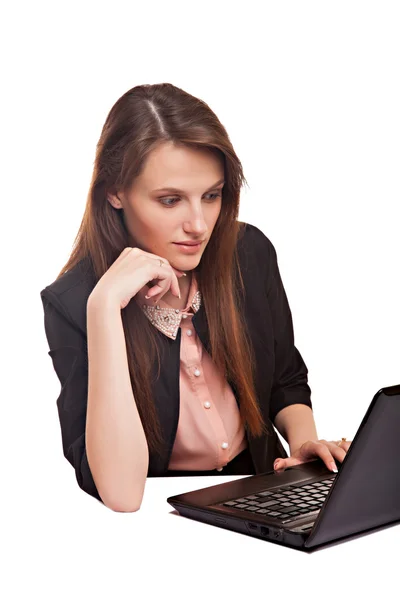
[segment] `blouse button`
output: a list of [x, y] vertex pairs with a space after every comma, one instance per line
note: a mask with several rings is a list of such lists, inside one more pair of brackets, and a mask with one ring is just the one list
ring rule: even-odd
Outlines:
[[211, 405], [209, 401], [205, 401], [207, 402], [204, 402], [204, 407], [206, 408], [210, 408]]
[[227, 442], [223, 442], [221, 445], [222, 448], [224, 449], [228, 448], [228, 444]]
[[175, 309], [175, 312], [178, 313], [181, 311], [179, 309]]
[[191, 336], [192, 334], [192, 330], [188, 329], [186, 333], [187, 333], [188, 336]]
[[197, 369], [194, 371], [194, 375], [198, 377], [201, 373], [199, 369]]
[[187, 317], [187, 314], [183, 314], [182, 317], [184, 319], [188, 318]]

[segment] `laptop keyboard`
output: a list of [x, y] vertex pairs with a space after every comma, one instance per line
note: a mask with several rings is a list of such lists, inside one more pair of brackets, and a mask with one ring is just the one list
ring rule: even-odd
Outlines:
[[305, 484], [287, 485], [267, 491], [263, 491], [240, 498], [221, 503], [225, 506], [241, 510], [276, 518], [284, 524], [299, 517], [317, 515], [324, 501], [337, 474], [335, 474], [323, 480]]

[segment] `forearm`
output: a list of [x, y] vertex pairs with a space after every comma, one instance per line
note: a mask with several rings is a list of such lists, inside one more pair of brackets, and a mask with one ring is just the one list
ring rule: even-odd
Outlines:
[[96, 485], [104, 503], [115, 510], [136, 510], [141, 502], [147, 474], [149, 460], [147, 442], [134, 398], [130, 381], [123, 325], [119, 308], [109, 308], [102, 303], [96, 303], [89, 298], [87, 314], [89, 373], [87, 420], [86, 427], [86, 446], [89, 465]]
[[276, 428], [289, 445], [290, 451], [290, 456], [296, 450], [305, 442], [309, 440], [316, 441], [318, 440], [317, 432], [312, 409], [304, 404], [294, 404], [284, 408], [278, 412], [275, 418], [274, 424]]

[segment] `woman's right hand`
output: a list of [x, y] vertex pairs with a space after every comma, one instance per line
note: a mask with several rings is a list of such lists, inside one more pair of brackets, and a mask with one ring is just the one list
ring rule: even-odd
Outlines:
[[[89, 296], [93, 299], [98, 298], [115, 303], [122, 309], [126, 307], [132, 297], [150, 281], [154, 281], [155, 285], [149, 290], [148, 295], [153, 298], [160, 293], [158, 300], [171, 289], [172, 293], [178, 297], [180, 293], [178, 278], [184, 276], [184, 272], [174, 269], [165, 258], [142, 250], [136, 247], [126, 247], [119, 256], [99, 280]], [[163, 264], [159, 265], [162, 259]]]

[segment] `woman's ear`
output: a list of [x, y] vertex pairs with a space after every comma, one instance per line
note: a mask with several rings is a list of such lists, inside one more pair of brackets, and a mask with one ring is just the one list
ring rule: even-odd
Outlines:
[[123, 205], [115, 189], [111, 189], [107, 194], [107, 199], [114, 208], [119, 209], [123, 209]]

